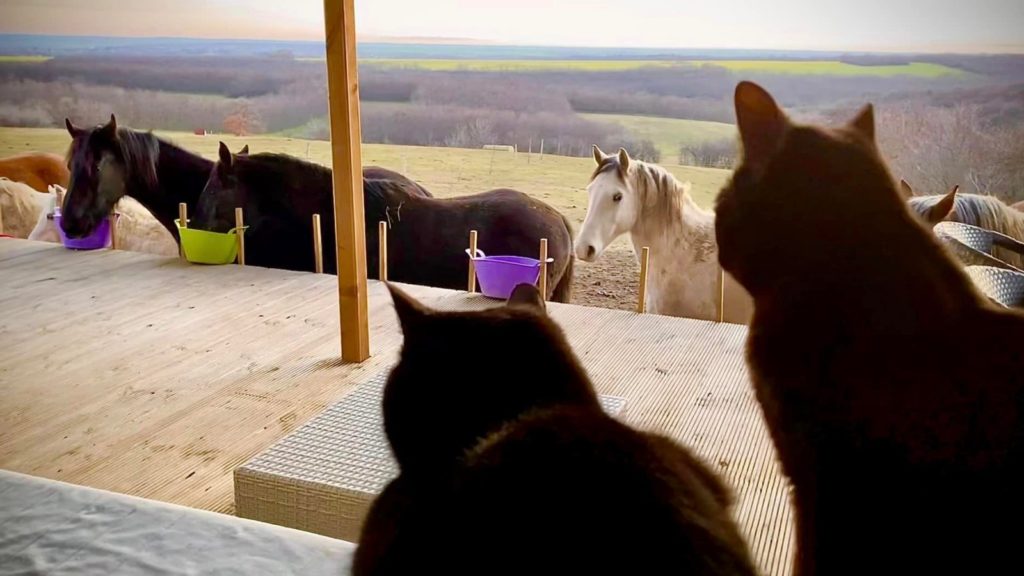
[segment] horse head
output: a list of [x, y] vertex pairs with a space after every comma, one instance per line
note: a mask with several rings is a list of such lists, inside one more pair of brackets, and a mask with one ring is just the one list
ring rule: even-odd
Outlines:
[[921, 217], [926, 224], [933, 225], [943, 221], [957, 220], [957, 195], [959, 191], [959, 185], [954, 186], [949, 193], [945, 195], [915, 196], [913, 189], [905, 180], [900, 180], [900, 189], [912, 212]]
[[70, 180], [62, 211], [61, 225], [68, 237], [80, 237], [90, 234], [109, 213], [120, 198], [130, 193], [143, 193], [156, 186], [156, 159], [158, 155], [158, 146], [153, 135], [140, 134], [119, 127], [113, 113], [108, 123], [91, 128], [79, 128], [66, 118], [66, 127], [72, 139], [67, 156]]
[[245, 206], [246, 190], [238, 175], [237, 160], [242, 157], [247, 158], [249, 153], [247, 144], [236, 154], [232, 154], [224, 142], [220, 142], [217, 162], [213, 168], [198, 201], [197, 212], [192, 219], [195, 228], [225, 233], [235, 226], [234, 208]]
[[579, 235], [575, 242], [575, 253], [579, 259], [590, 262], [596, 260], [608, 245], [618, 237], [633, 229], [639, 216], [641, 205], [633, 183], [634, 179], [631, 170], [634, 164], [625, 149], [620, 148], [616, 155], [607, 155], [595, 144], [593, 150], [597, 166], [587, 188], [588, 196], [588, 206], [586, 216]]

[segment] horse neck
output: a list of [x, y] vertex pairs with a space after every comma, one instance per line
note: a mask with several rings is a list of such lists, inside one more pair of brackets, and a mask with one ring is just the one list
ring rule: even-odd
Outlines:
[[157, 160], [157, 187], [132, 191], [132, 196], [148, 209], [163, 226], [177, 239], [177, 230], [174, 221], [178, 216], [178, 205], [183, 202], [187, 205], [190, 213], [194, 213], [197, 208], [199, 196], [204, 188], [214, 163], [161, 140], [159, 146], [159, 156]]
[[[641, 195], [640, 201], [641, 209], [631, 233], [632, 240], [637, 253], [644, 246], [651, 248], [651, 258], [669, 258], [676, 259], [683, 253], [692, 252], [695, 247], [710, 242], [714, 245], [714, 213], [699, 207], [678, 181], [672, 178], [667, 188], [659, 187], [651, 183]], [[635, 188], [642, 189], [639, 183]]]

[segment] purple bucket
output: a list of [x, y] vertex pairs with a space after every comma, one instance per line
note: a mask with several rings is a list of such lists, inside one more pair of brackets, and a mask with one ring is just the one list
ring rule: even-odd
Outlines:
[[61, 215], [58, 209], [54, 214], [54, 222], [62, 243], [66, 248], [78, 250], [94, 250], [108, 247], [111, 245], [109, 217], [105, 217], [99, 224], [91, 234], [81, 238], [69, 238], [65, 233], [61, 225]]
[[[539, 279], [541, 262], [537, 259], [517, 256], [487, 256], [481, 251], [477, 249], [477, 257], [471, 257], [475, 265], [476, 273], [481, 293], [488, 298], [505, 299], [509, 298], [516, 286], [520, 284], [537, 285]], [[552, 263], [554, 258], [549, 258], [547, 262]], [[467, 249], [467, 255], [471, 252]]]

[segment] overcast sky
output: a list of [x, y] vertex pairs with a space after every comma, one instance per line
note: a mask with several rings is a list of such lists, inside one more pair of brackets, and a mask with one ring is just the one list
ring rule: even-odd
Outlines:
[[[1024, 51], [1024, 0], [445, 0], [356, 0], [357, 24], [361, 36], [433, 37], [462, 38], [520, 44], [599, 46], [824, 49], [943, 51]], [[130, 36], [173, 36], [219, 38], [323, 39], [322, 0], [0, 0], [0, 32]]]

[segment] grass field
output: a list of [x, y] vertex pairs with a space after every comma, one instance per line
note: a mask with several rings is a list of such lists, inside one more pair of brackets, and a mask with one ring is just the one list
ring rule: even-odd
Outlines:
[[453, 59], [361, 59], [361, 63], [384, 67], [420, 69], [434, 71], [472, 70], [479, 71], [538, 71], [561, 70], [590, 71], [618, 71], [649, 67], [673, 67], [710, 65], [721, 66], [737, 72], [757, 72], [783, 74], [852, 76], [890, 76], [905, 75], [923, 77], [934, 77], [964, 74], [960, 70], [942, 65], [926, 63], [912, 63], [905, 65], [863, 66], [834, 61], [734, 60], [705, 60], [683, 61], [661, 60], [475, 60]]
[[661, 152], [662, 163], [666, 165], [677, 163], [680, 147], [698, 145], [704, 142], [735, 138], [736, 130], [735, 125], [716, 122], [627, 115], [601, 114], [580, 114], [585, 118], [596, 121], [616, 123], [624, 127], [632, 136], [642, 139], [650, 139]]
[[48, 56], [20, 55], [0, 55], [0, 63], [37, 63], [46, 62], [52, 58]]
[[[550, 203], [578, 225], [585, 215], [587, 200], [585, 188], [595, 165], [592, 158], [573, 158], [547, 155], [541, 159], [535, 155], [452, 148], [437, 148], [368, 144], [363, 146], [363, 164], [383, 166], [400, 172], [416, 180], [440, 197], [470, 194], [500, 187], [515, 188]], [[211, 160], [217, 157], [218, 141], [222, 139], [234, 151], [248, 144], [252, 153], [279, 152], [311, 160], [329, 166], [331, 162], [329, 143], [277, 137], [198, 136], [185, 133], [156, 133]], [[26, 151], [45, 151], [63, 154], [71, 140], [65, 130], [56, 129], [0, 128], [0, 158]], [[699, 204], [709, 207], [728, 176], [729, 171], [694, 167], [665, 166], [677, 177], [692, 182], [692, 193]]]

